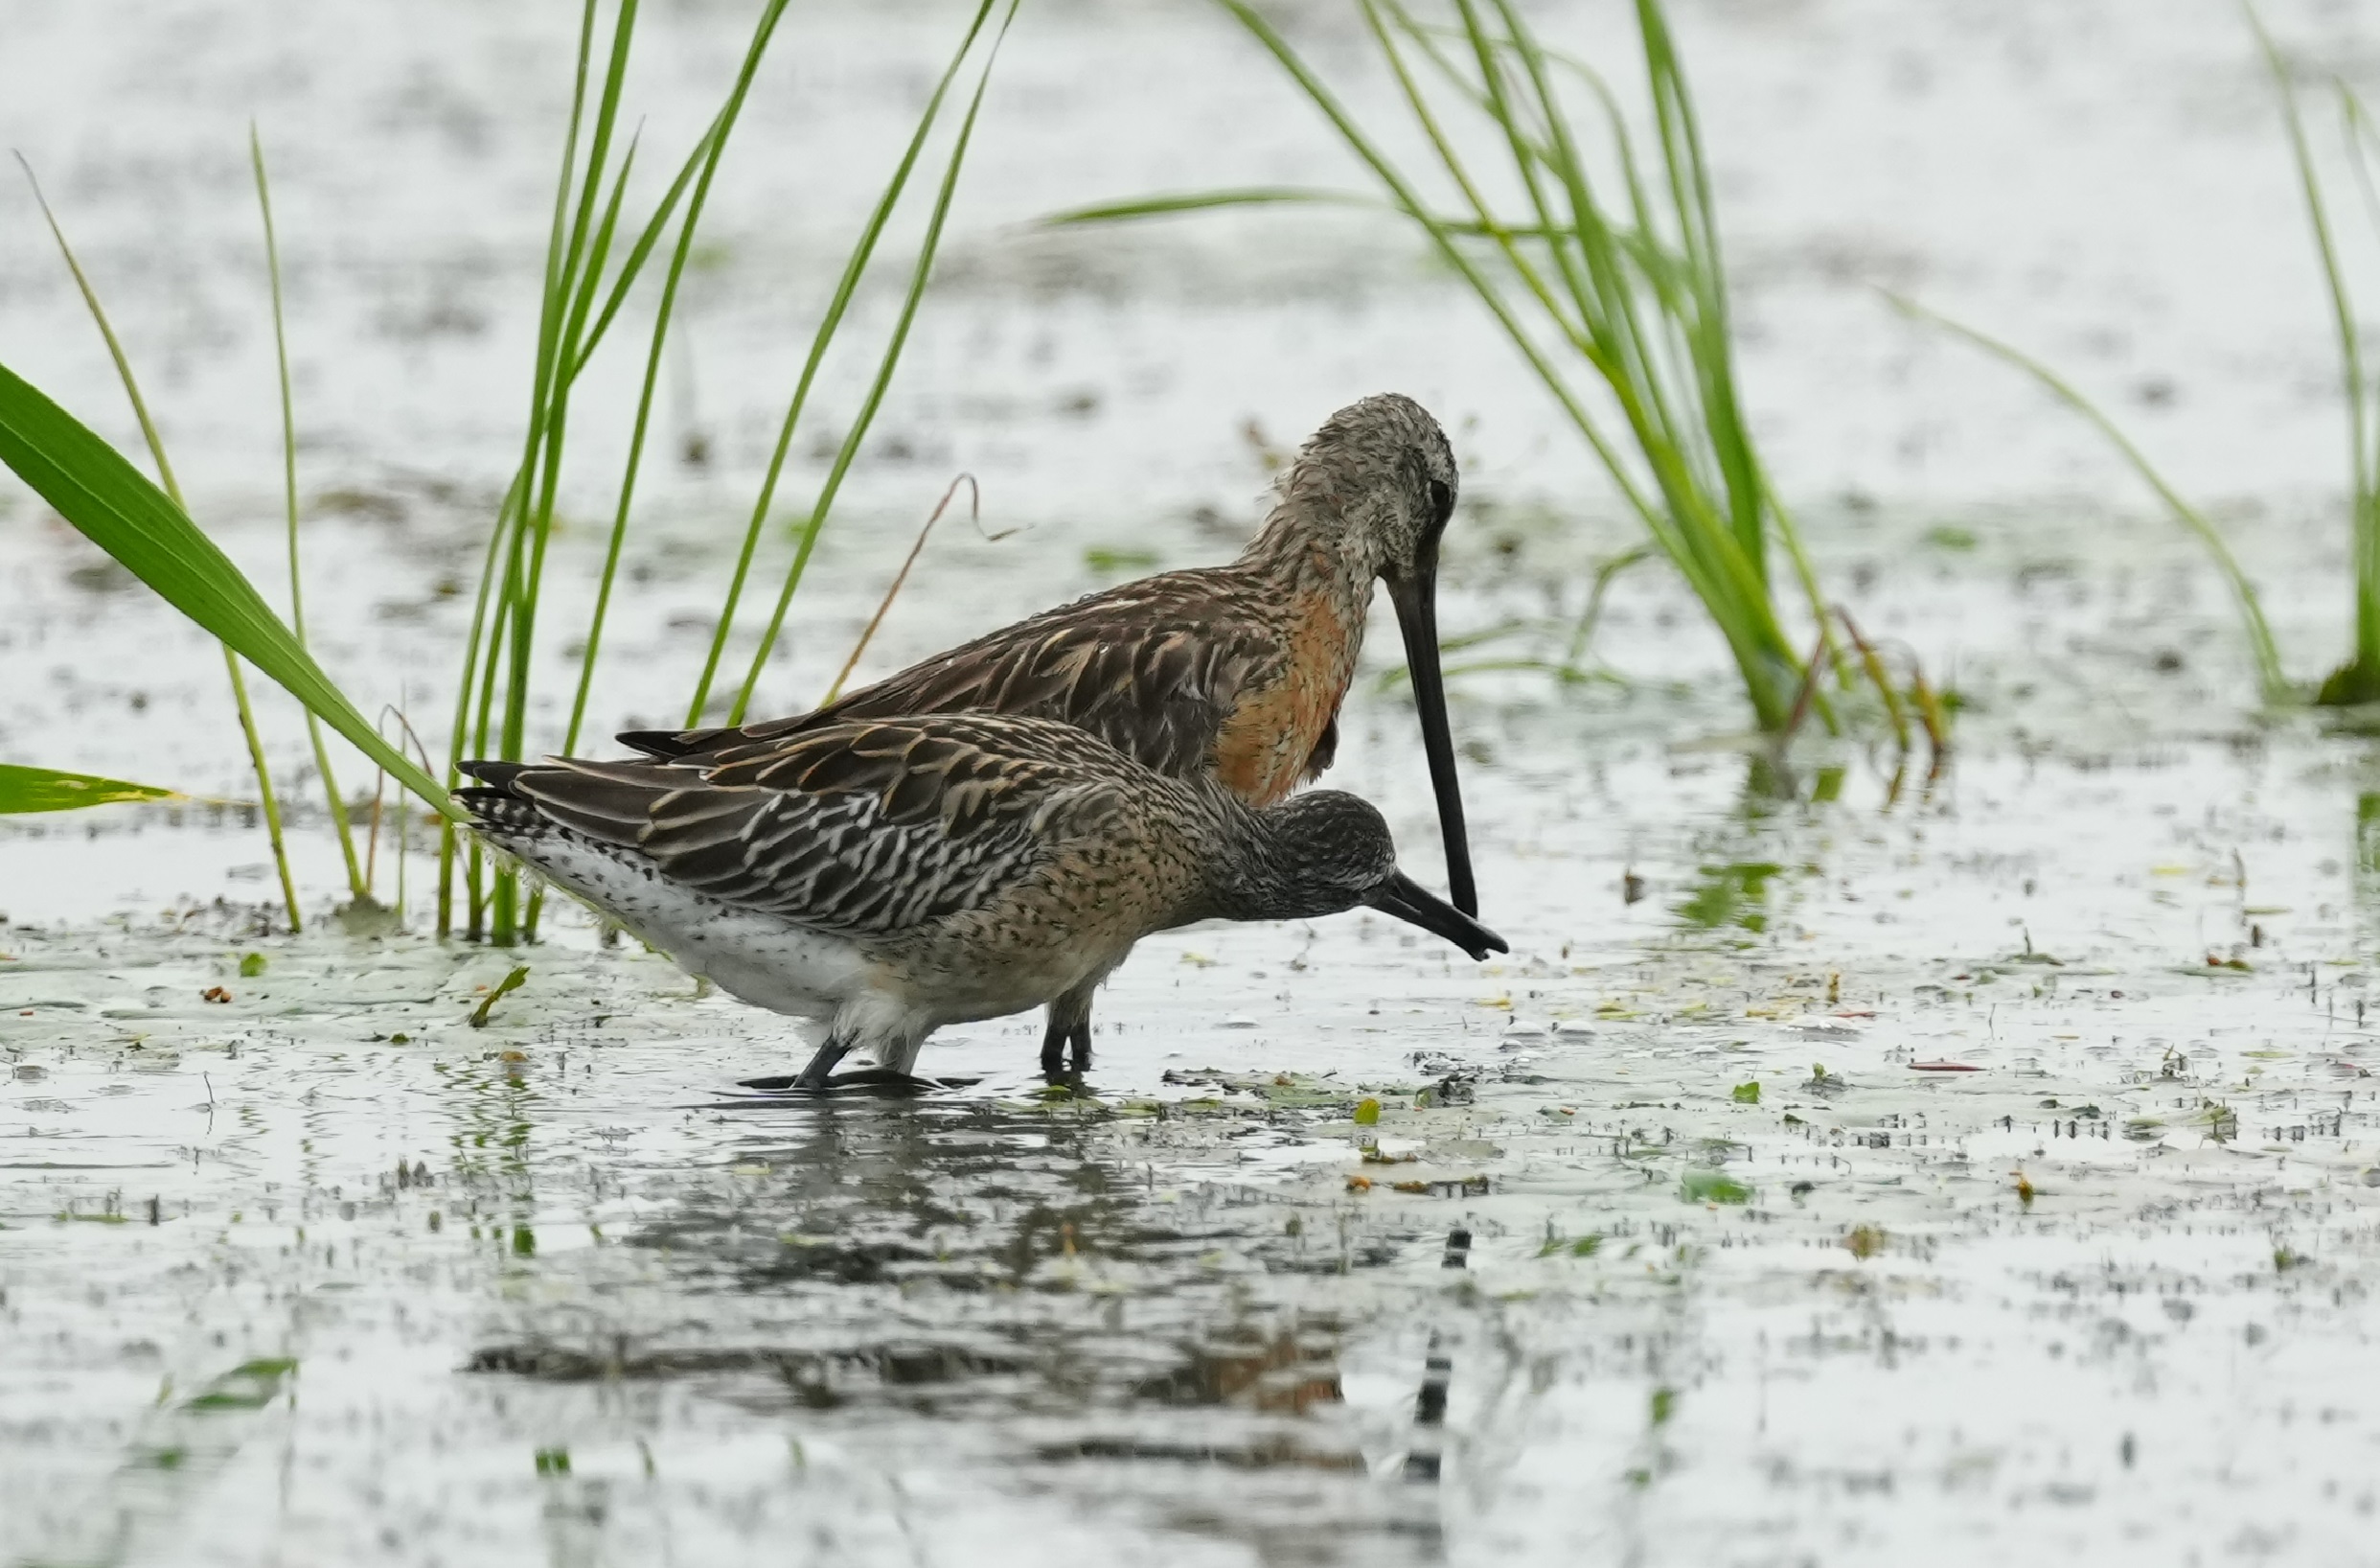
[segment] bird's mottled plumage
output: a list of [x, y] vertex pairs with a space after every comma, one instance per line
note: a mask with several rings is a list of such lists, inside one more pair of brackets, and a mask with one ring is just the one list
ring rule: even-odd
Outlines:
[[1411, 399], [1383, 394], [1339, 410], [1311, 440], [1286, 474], [1269, 522], [1240, 559], [1226, 565], [1167, 572], [1119, 586], [990, 633], [808, 713], [736, 727], [629, 733], [622, 741], [655, 757], [703, 759], [850, 719], [971, 710], [1054, 719], [1087, 730], [1150, 768], [1176, 778], [1209, 772], [1252, 805], [1270, 804], [1331, 764], [1337, 714], [1352, 678], [1376, 580], [1398, 582], [1434, 569], [1437, 542], [1454, 504], [1458, 475], [1438, 424]]
[[[1385, 583], [1401, 622], [1439, 810], [1454, 903], [1476, 914], [1453, 754], [1438, 671], [1433, 589], [1439, 541], [1455, 502], [1459, 478], [1451, 449], [1437, 422], [1412, 400], [1389, 393], [1341, 408], [1315, 434], [1284, 475], [1268, 522], [1239, 559], [1225, 565], [1166, 572], [1117, 587], [990, 633], [808, 713], [738, 726], [625, 733], [622, 742], [655, 758], [705, 764], [730, 761], [810, 731], [857, 720], [929, 713], [984, 712], [1054, 720], [1086, 730], [1154, 772], [1178, 779], [1211, 777], [1249, 805], [1270, 806], [1325, 771], [1335, 758], [1339, 708], [1353, 678], [1376, 582]], [[1053, 1010], [1048, 1039], [1088, 1049], [1088, 992]]]
[[1236, 625], [1233, 567], [1175, 572], [1136, 582], [998, 630], [809, 713], [735, 727], [626, 734], [621, 740], [654, 756], [677, 760], [722, 760], [846, 721], [927, 713], [977, 712], [1050, 719], [1088, 731], [1145, 766], [1172, 777], [1205, 773], [1219, 735], [1241, 692], [1277, 679], [1282, 652], [1261, 625]]
[[1366, 803], [1326, 791], [1258, 812], [1208, 778], [1172, 779], [1053, 720], [962, 713], [835, 722], [770, 739], [746, 736], [695, 759], [467, 765], [489, 787], [462, 792], [482, 834], [733, 995], [775, 1010], [827, 1019], [829, 1039], [804, 1079], [816, 1083], [846, 1049], [868, 1044], [881, 1064], [905, 1072], [932, 1028], [1056, 1003], [1055, 1013], [1086, 1022], [1089, 994], [1143, 934], [1205, 918], [1284, 918], [1333, 912], [1367, 900], [1482, 951], [1497, 939], [1399, 876], [1385, 825]]

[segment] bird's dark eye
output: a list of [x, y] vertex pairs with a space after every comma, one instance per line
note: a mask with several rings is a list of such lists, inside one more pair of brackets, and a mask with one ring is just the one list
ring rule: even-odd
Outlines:
[[1430, 531], [1433, 533], [1443, 529], [1451, 518], [1454, 500], [1453, 492], [1448, 484], [1433, 477], [1429, 480], [1432, 515], [1430, 520]]

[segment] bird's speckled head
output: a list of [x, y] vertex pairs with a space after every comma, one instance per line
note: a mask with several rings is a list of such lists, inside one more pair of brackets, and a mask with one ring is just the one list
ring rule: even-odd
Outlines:
[[1310, 791], [1258, 813], [1237, 808], [1244, 830], [1232, 852], [1217, 858], [1213, 912], [1224, 918], [1248, 920], [1314, 918], [1369, 905], [1449, 939], [1476, 957], [1505, 950], [1503, 940], [1398, 871], [1394, 841], [1381, 813], [1361, 797], [1338, 791]]
[[1230, 867], [1226, 897], [1230, 917], [1267, 919], [1314, 917], [1355, 908], [1396, 872], [1396, 848], [1382, 814], [1361, 797], [1339, 791], [1313, 791], [1253, 815], [1247, 853]]
[[1403, 582], [1428, 575], [1434, 568], [1439, 540], [1454, 507], [1459, 479], [1450, 444], [1436, 420], [1415, 401], [1395, 393], [1365, 398], [1336, 412], [1306, 444], [1281, 482], [1282, 510], [1312, 529], [1330, 521], [1356, 578]]

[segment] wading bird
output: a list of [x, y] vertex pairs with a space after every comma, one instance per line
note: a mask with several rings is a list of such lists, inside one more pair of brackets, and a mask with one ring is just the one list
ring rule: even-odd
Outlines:
[[[1169, 572], [1132, 582], [991, 633], [803, 715], [727, 728], [629, 732], [619, 740], [653, 758], [698, 765], [731, 762], [809, 732], [858, 719], [968, 711], [1046, 718], [1083, 728], [1152, 770], [1173, 778], [1211, 777], [1250, 806], [1269, 807], [1329, 768], [1337, 746], [1339, 712], [1356, 665], [1375, 582], [1385, 585], [1400, 625], [1438, 812], [1452, 900], [1467, 915], [1478, 912], [1436, 644], [1434, 590], [1440, 541], [1456, 500], [1457, 475], [1451, 449], [1436, 420], [1410, 399], [1392, 394], [1370, 397], [1334, 413], [1289, 466], [1268, 521], [1238, 560], [1221, 566]], [[1069, 1046], [1076, 1072], [1088, 1066], [1092, 984], [1052, 998], [1042, 1062], [1054, 1073]]]
[[826, 1039], [790, 1087], [820, 1090], [847, 1051], [867, 1047], [879, 1067], [908, 1075], [926, 1036], [943, 1025], [1001, 1016], [1093, 990], [1143, 935], [1204, 919], [1305, 919], [1368, 905], [1447, 938], [1480, 959], [1503, 941], [1398, 872], [1390, 834], [1377, 810], [1354, 796], [1322, 790], [1255, 809], [1209, 777], [1171, 778], [1057, 721], [982, 714], [941, 714], [826, 724], [703, 760], [465, 764], [488, 787], [459, 792], [481, 835], [605, 912], [689, 971], [761, 1007], [826, 1021]]

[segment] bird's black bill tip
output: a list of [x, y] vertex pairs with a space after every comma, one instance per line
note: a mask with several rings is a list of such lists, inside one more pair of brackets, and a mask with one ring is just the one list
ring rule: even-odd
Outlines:
[[1425, 888], [1399, 872], [1364, 902], [1370, 907], [1451, 941], [1476, 960], [1484, 961], [1494, 953], [1510, 952], [1505, 940], [1469, 915]]
[[1434, 606], [1435, 560], [1424, 559], [1409, 575], [1386, 582], [1399, 623], [1441, 828], [1450, 891], [1454, 906], [1467, 915], [1476, 915], [1478, 908], [1442, 676]]

